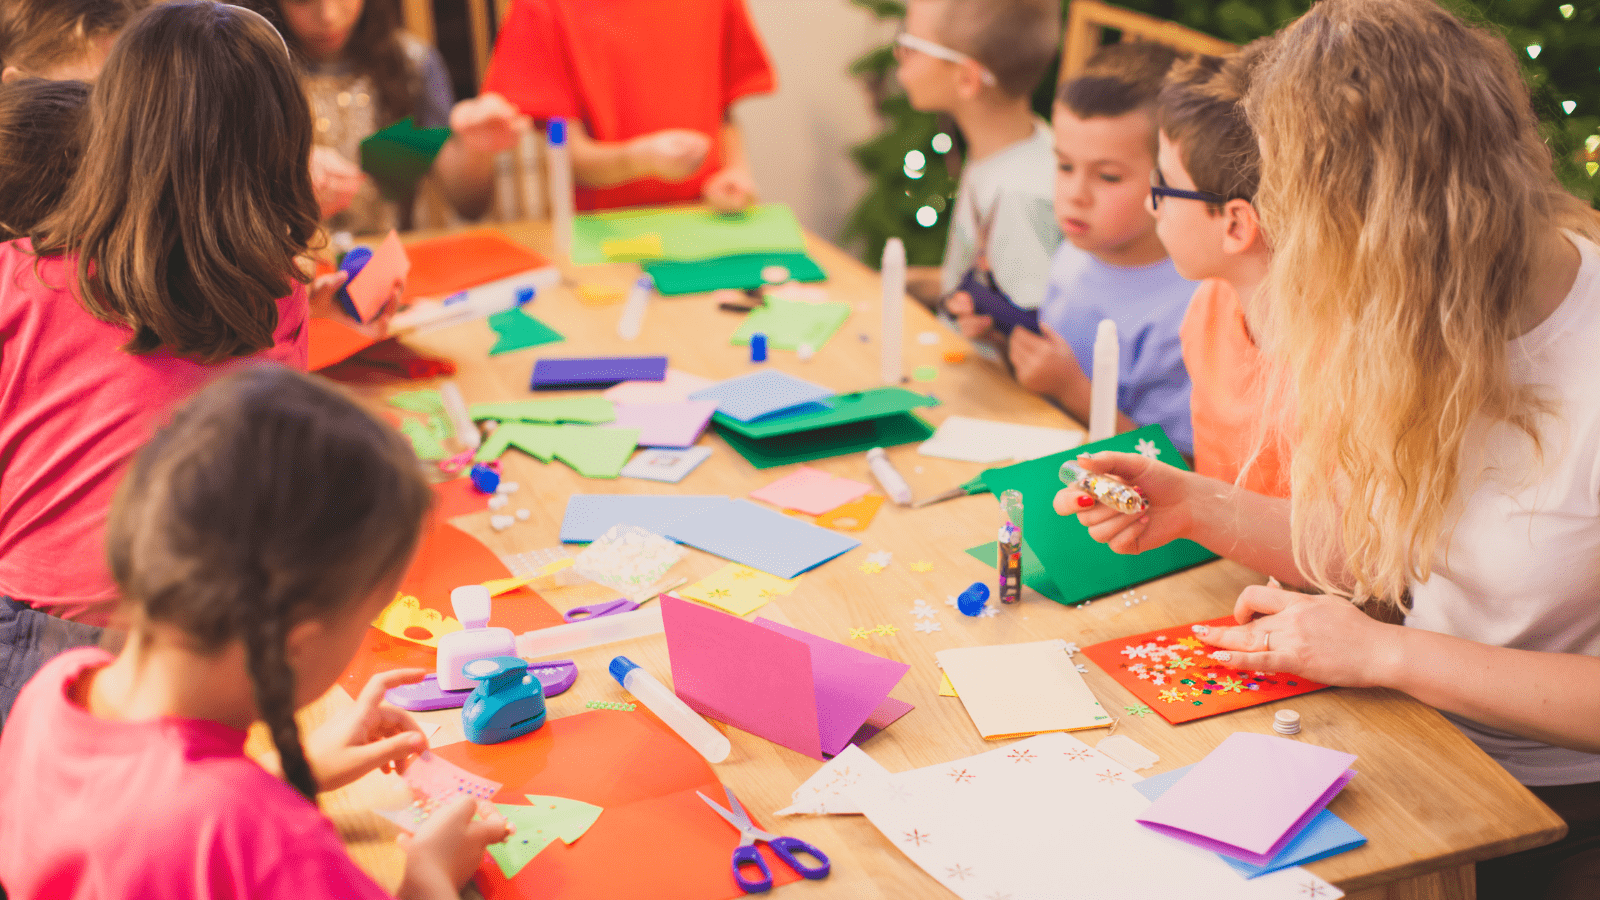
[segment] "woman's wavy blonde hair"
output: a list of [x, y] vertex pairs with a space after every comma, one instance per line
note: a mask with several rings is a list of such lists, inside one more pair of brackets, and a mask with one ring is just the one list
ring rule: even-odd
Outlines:
[[1590, 212], [1560, 187], [1514, 55], [1503, 38], [1465, 23], [1430, 0], [1323, 0], [1283, 32], [1253, 78], [1244, 104], [1261, 145], [1263, 166], [1256, 203], [1274, 256], [1259, 315], [1263, 344], [1280, 366], [1278, 390], [1297, 410], [1292, 486], [1294, 552], [1301, 567], [1319, 589], [1403, 604], [1409, 582], [1428, 578], [1462, 475], [1460, 457], [1469, 429], [1480, 416], [1520, 429], [1539, 450], [1535, 424], [1547, 406], [1508, 377], [1507, 345], [1525, 326], [1537, 256], [1557, 226], [1595, 233]]

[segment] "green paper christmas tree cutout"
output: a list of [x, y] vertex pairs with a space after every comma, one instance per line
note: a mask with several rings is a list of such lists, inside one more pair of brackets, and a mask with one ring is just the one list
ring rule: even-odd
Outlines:
[[513, 878], [542, 851], [558, 838], [569, 845], [579, 839], [594, 823], [604, 810], [600, 807], [572, 799], [551, 796], [525, 795], [530, 805], [496, 804], [496, 809], [514, 825], [516, 831], [506, 841], [489, 847], [488, 851], [507, 879]]
[[519, 307], [491, 315], [487, 324], [500, 336], [488, 355], [493, 356], [508, 352], [564, 341], [564, 336], [539, 320], [522, 312]]

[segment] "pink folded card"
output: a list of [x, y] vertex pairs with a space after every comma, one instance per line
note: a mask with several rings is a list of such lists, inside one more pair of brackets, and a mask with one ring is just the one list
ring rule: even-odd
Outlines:
[[854, 740], [863, 740], [913, 708], [910, 704], [886, 696], [910, 667], [764, 618], [753, 622], [666, 595], [660, 599], [675, 693], [698, 712], [819, 760], [839, 753]]
[[1200, 847], [1256, 865], [1266, 865], [1357, 774], [1348, 768], [1356, 756], [1286, 738], [1237, 731], [1162, 795], [1137, 820], [1148, 827]]
[[638, 404], [632, 403], [616, 403], [613, 426], [635, 428], [640, 431], [639, 446], [650, 447], [685, 448], [694, 445], [704, 431], [717, 405], [710, 401], [681, 401], [683, 402]]

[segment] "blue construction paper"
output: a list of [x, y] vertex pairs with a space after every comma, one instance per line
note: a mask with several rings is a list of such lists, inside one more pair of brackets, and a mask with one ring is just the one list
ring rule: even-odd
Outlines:
[[668, 359], [663, 356], [640, 357], [543, 358], [536, 361], [531, 378], [531, 389], [577, 389], [607, 387], [625, 381], [664, 381]]
[[[1219, 858], [1247, 878], [1252, 878], [1285, 868], [1312, 862], [1354, 849], [1366, 843], [1366, 838], [1336, 815], [1323, 808], [1267, 865], [1257, 866], [1217, 853]], [[1143, 795], [1153, 801], [1189, 772], [1192, 765], [1148, 777], [1132, 785]]]
[[723, 506], [713, 507], [670, 523], [665, 533], [670, 538], [781, 578], [791, 578], [861, 545], [859, 541], [739, 498]]
[[828, 411], [815, 402], [835, 395], [834, 391], [773, 369], [768, 369], [714, 384], [691, 394], [690, 399], [715, 401], [718, 405], [718, 412], [737, 420], [747, 422], [779, 412], [790, 414]]
[[596, 540], [614, 525], [623, 524], [634, 525], [657, 534], [665, 535], [669, 524], [686, 517], [729, 504], [732, 499], [725, 495], [698, 496], [611, 494], [574, 494], [569, 498], [561, 528], [560, 539], [566, 543], [584, 543]]

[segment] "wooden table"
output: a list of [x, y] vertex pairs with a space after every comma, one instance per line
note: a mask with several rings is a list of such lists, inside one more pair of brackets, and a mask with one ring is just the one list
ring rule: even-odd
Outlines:
[[[1028, 590], [1021, 606], [981, 620], [943, 614], [944, 631], [917, 634], [909, 610], [918, 597], [936, 606], [974, 580], [993, 581], [993, 570], [962, 551], [992, 539], [999, 517], [994, 499], [983, 494], [915, 511], [886, 504], [861, 537], [863, 546], [805, 575], [798, 590], [759, 611], [825, 637], [845, 642], [850, 628], [894, 623], [899, 633], [852, 644], [912, 665], [893, 695], [916, 704], [914, 711], [868, 742], [865, 749], [892, 772], [925, 766], [995, 748], [976, 733], [959, 699], [939, 697], [934, 652], [950, 647], [1064, 638], [1084, 646], [1177, 623], [1226, 615], [1241, 588], [1262, 578], [1230, 561], [1212, 563], [1142, 586], [1138, 605], [1107, 599], [1082, 607], [1063, 607]], [[1274, 710], [1289, 703], [1303, 716], [1303, 740], [1356, 754], [1359, 774], [1330, 808], [1369, 838], [1366, 846], [1308, 867], [1361, 900], [1383, 898], [1472, 898], [1474, 861], [1548, 843], [1564, 833], [1563, 822], [1433, 710], [1390, 690], [1329, 690], [1175, 727], [1155, 717], [1121, 719], [1117, 729], [1162, 757], [1148, 774], [1195, 762], [1238, 729], [1269, 733]], [[753, 370], [746, 349], [726, 342], [740, 321], [706, 295], [656, 300], [650, 308], [641, 338], [623, 343], [615, 332], [621, 306], [586, 307], [571, 288], [579, 282], [626, 287], [638, 273], [634, 266], [569, 268], [565, 287], [542, 292], [529, 310], [567, 336], [567, 343], [488, 358], [495, 335], [480, 321], [406, 339], [416, 349], [456, 360], [459, 384], [469, 403], [527, 397], [531, 362], [540, 355], [667, 354], [675, 367], [720, 379]], [[559, 462], [546, 465], [514, 451], [503, 457], [507, 477], [522, 485], [510, 508], [530, 508], [532, 519], [496, 534], [485, 511], [455, 520], [500, 554], [554, 546], [568, 496], [575, 493], [746, 494], [789, 470], [756, 470], [713, 435], [706, 436], [714, 456], [677, 486], [629, 479], [587, 481]], [[1015, 385], [998, 365], [984, 360], [914, 303], [906, 304], [905, 368], [937, 366], [936, 380], [911, 386], [934, 394], [943, 404], [922, 413], [934, 423], [953, 413], [1059, 427], [1071, 424], [1060, 412]], [[948, 899], [952, 894], [909, 861], [861, 816], [782, 818], [781, 829], [823, 847], [835, 863], [830, 878], [783, 887], [785, 897]], [[829, 293], [856, 306], [852, 318], [809, 363], [779, 351], [766, 364], [845, 392], [878, 383], [878, 275], [819, 239], [809, 249], [830, 274]], [[758, 818], [788, 804], [791, 791], [818, 768], [818, 762], [741, 731], [724, 727], [734, 746], [730, 759], [715, 768]], [[366, 810], [372, 784], [363, 782], [323, 798], [360, 863], [390, 886], [397, 883], [402, 860], [391, 839], [393, 829]], [[548, 702], [553, 718], [583, 712], [585, 701], [629, 699], [604, 670], [611, 656], [624, 652], [664, 679], [670, 671], [664, 639], [659, 635], [574, 654], [582, 673], [574, 689]], [[983, 466], [921, 457], [910, 444], [887, 451], [918, 497], [945, 490], [974, 476]], [[1092, 664], [1086, 678], [1108, 709], [1119, 709], [1133, 697]], [[872, 482], [862, 453], [810, 464], [841, 476]], [[608, 596], [593, 585], [552, 590], [546, 597], [560, 610]], [[548, 254], [552, 245], [546, 223], [504, 227], [506, 235]], [[693, 549], [677, 570], [696, 580], [725, 562]], [[867, 553], [892, 551], [895, 563], [879, 574], [866, 576], [857, 567]], [[962, 363], [943, 363], [945, 350], [968, 350]], [[1108, 732], [1099, 729], [1076, 734], [1092, 745]], [[933, 562], [932, 571], [914, 572], [912, 561]], [[309, 712], [312, 720], [326, 715], [330, 701]]]

